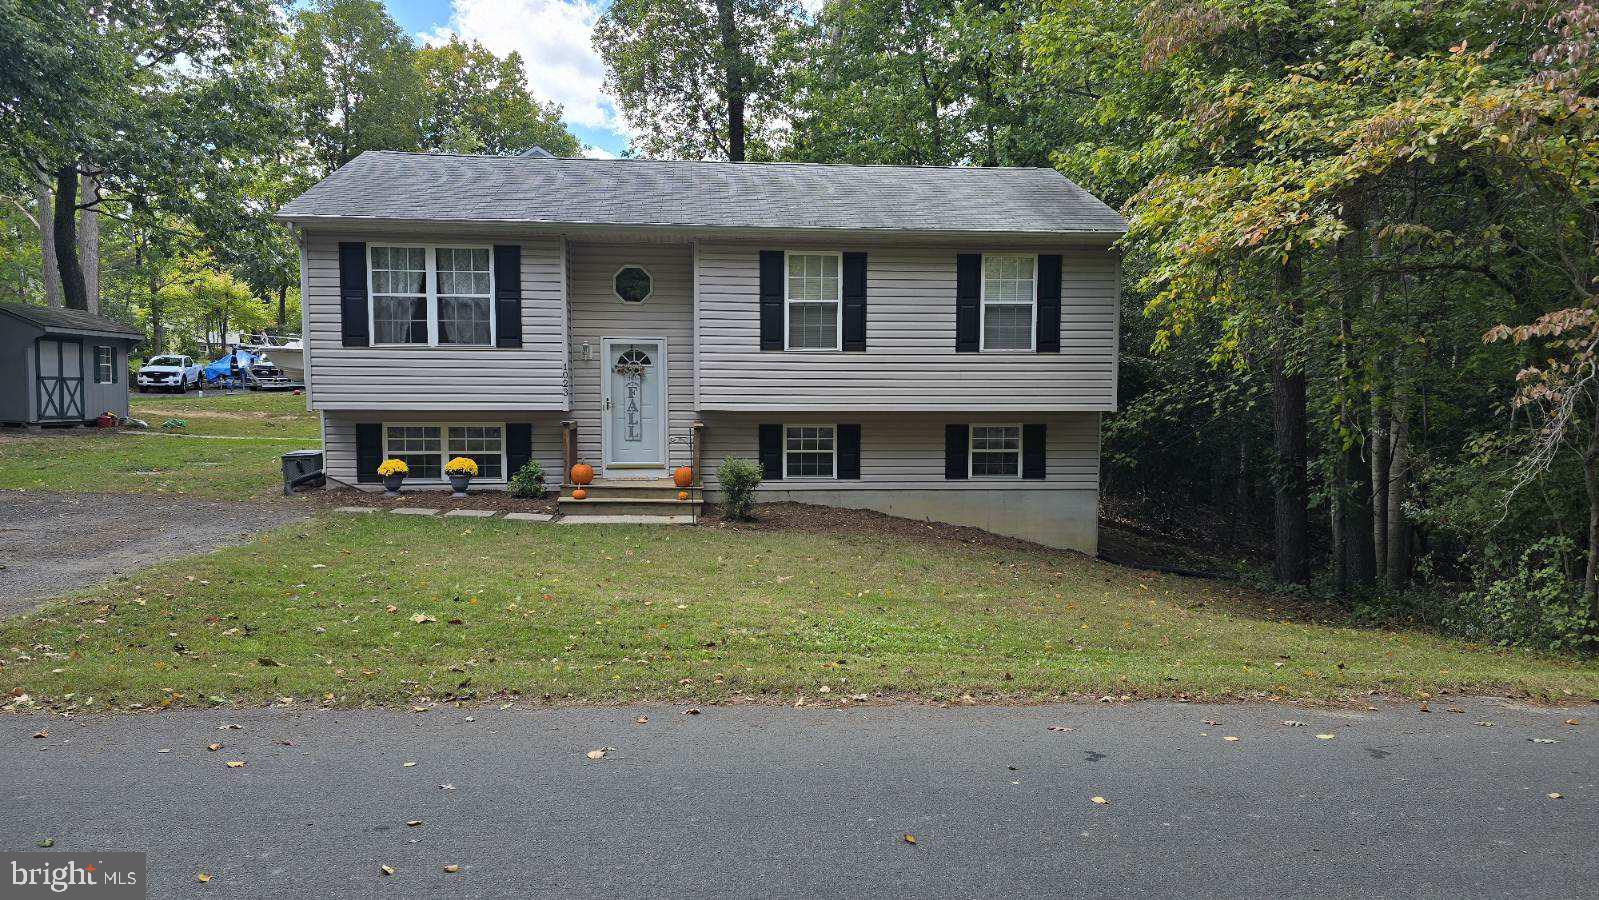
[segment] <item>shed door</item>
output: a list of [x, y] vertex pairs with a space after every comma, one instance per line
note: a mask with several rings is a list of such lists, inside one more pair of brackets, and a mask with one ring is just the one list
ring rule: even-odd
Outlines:
[[38, 420], [43, 421], [84, 421], [84, 380], [81, 342], [47, 338], [42, 338], [37, 341], [38, 357]]

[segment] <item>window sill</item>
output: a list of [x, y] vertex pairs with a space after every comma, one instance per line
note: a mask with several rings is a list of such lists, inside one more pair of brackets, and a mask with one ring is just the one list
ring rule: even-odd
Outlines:
[[[453, 350], [458, 349], [481, 350], [490, 350], [501, 349], [514, 350], [523, 348], [500, 348], [493, 344], [438, 344], [404, 343], [395, 344], [389, 343], [370, 343], [366, 349], [401, 349], [424, 350]], [[334, 349], [359, 349], [357, 348], [340, 348]]]

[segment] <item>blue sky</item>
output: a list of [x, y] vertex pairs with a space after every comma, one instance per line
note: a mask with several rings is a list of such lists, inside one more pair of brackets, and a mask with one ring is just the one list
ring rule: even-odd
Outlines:
[[605, 7], [606, 0], [384, 0], [392, 16], [406, 31], [424, 41], [445, 39], [451, 33], [475, 40], [502, 55], [514, 50], [522, 54], [531, 91], [541, 99], [562, 104], [567, 126], [597, 155], [618, 155], [626, 148], [627, 140], [615, 108], [603, 91], [604, 67], [590, 43], [591, 26]]

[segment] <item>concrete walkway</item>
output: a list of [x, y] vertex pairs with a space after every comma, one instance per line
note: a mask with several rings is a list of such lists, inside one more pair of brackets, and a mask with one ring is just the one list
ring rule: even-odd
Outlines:
[[547, 897], [1195, 897], [1498, 896], [1551, 898], [1599, 895], [1599, 749], [1597, 708], [1540, 709], [1499, 701], [1432, 700], [1428, 708], [1380, 703], [1381, 711], [1167, 704], [1018, 707], [859, 706], [842, 709], [662, 706], [625, 708], [392, 711], [193, 711], [67, 720], [39, 715], [0, 716], [0, 845], [29, 850], [46, 838], [68, 853], [142, 849], [150, 854], [150, 896]]

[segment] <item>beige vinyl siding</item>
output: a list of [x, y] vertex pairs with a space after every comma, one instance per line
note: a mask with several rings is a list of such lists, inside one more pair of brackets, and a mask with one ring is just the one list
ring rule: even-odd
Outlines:
[[[810, 489], [867, 490], [926, 489], [996, 491], [1098, 491], [1099, 481], [1099, 413], [969, 414], [892, 414], [856, 412], [827, 414], [804, 413], [706, 414], [704, 472], [708, 487], [717, 489], [716, 469], [726, 457], [740, 457], [759, 462], [758, 428], [759, 424], [859, 424], [861, 428], [861, 478], [857, 480], [788, 480], [763, 482], [761, 492]], [[949, 423], [986, 424], [1042, 423], [1046, 425], [1046, 479], [986, 478], [946, 481], [944, 462], [945, 425]]]
[[[563, 470], [561, 414], [553, 413], [531, 415], [521, 411], [486, 411], [467, 413], [453, 409], [446, 411], [376, 411], [356, 413], [330, 412], [323, 414], [325, 470], [329, 478], [351, 485], [356, 484], [356, 447], [355, 424], [360, 423], [384, 423], [391, 424], [420, 423], [444, 425], [457, 424], [502, 424], [512, 422], [531, 422], [533, 427], [533, 456], [544, 469], [546, 489], [553, 491], [560, 488]], [[504, 488], [504, 479], [493, 483], [478, 482], [479, 487]]]
[[[303, 300], [312, 408], [322, 410], [563, 410], [569, 406], [564, 374], [565, 320], [561, 242], [559, 238], [517, 239], [464, 232], [442, 224], [435, 236], [368, 234], [353, 235], [305, 234]], [[339, 289], [338, 244], [341, 239], [368, 243], [484, 245], [515, 243], [521, 244], [522, 348], [398, 347], [345, 348], [342, 341]]]
[[[888, 243], [864, 246], [847, 243], [826, 248], [868, 253], [867, 353], [761, 351], [759, 347], [758, 254], [761, 249], [800, 249], [794, 245], [708, 244], [697, 245], [699, 359], [698, 400], [701, 410], [1064, 411], [1111, 411], [1115, 409], [1119, 255], [1108, 249], [1059, 247], [923, 247]], [[957, 252], [1060, 252], [1063, 256], [1061, 353], [1004, 352], [955, 353], [955, 285]]]
[[[571, 241], [567, 250], [570, 306], [573, 395], [572, 417], [579, 428], [579, 455], [602, 472], [602, 379], [605, 366], [600, 339], [632, 337], [665, 338], [667, 342], [668, 466], [684, 465], [689, 459], [688, 438], [690, 424], [694, 419], [693, 387], [694, 343], [691, 246], [685, 244], [616, 244]], [[614, 294], [614, 276], [619, 269], [630, 264], [644, 267], [652, 277], [652, 294], [640, 304], [626, 304]], [[584, 343], [589, 345], [589, 359], [582, 358]]]

